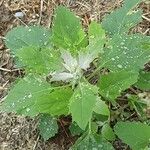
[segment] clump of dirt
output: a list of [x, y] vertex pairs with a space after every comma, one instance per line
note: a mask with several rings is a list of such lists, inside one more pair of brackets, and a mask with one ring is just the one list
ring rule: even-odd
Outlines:
[[[5, 46], [4, 42], [6, 33], [14, 27], [21, 25], [27, 26], [29, 25], [38, 24], [42, 25], [46, 27], [51, 27], [53, 18], [53, 13], [58, 4], [64, 5], [73, 11], [81, 18], [83, 25], [86, 29], [89, 24], [92, 20], [101, 21], [105, 14], [107, 14], [122, 4], [122, 0], [83, 0], [22, 0], [1, 0], [0, 5], [0, 99], [2, 99], [6, 96], [7, 92], [11, 85], [14, 80], [22, 75], [22, 72], [16, 68], [9, 50]], [[45, 142], [43, 140], [39, 135], [37, 129], [37, 118], [33, 119], [26, 117], [21, 116], [17, 116], [13, 114], [0, 113], [0, 149], [3, 150], [65, 150], [74, 143], [74, 138], [71, 138], [65, 124], [60, 124], [60, 131], [58, 135], [52, 139]], [[150, 6], [145, 3], [141, 3], [140, 7], [143, 11], [143, 20], [137, 27], [133, 29], [134, 32], [138, 32], [146, 35], [150, 35], [150, 12]], [[24, 15], [19, 18], [15, 17], [16, 12], [20, 12]], [[117, 149], [121, 148], [120, 142], [117, 142]]]

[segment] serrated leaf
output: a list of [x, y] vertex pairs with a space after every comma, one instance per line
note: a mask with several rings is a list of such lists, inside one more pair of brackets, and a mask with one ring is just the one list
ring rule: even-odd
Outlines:
[[71, 149], [72, 150], [114, 150], [113, 146], [108, 142], [103, 140], [98, 136], [97, 140], [93, 135], [84, 135], [82, 136], [77, 140], [75, 144]]
[[99, 84], [100, 90], [100, 94], [105, 97], [111, 100], [113, 100], [117, 98], [119, 95], [120, 97], [121, 92], [128, 88], [132, 85], [137, 82], [138, 77], [138, 73], [130, 71], [123, 71], [125, 70], [118, 72], [114, 73], [110, 73], [107, 75], [102, 75], [100, 78]]
[[21, 47], [34, 46], [39, 47], [39, 48], [47, 45], [50, 41], [50, 37], [51, 35], [49, 29], [44, 28], [39, 26], [35, 26], [27, 27], [26, 27], [21, 26], [17, 27], [8, 32], [6, 36], [6, 42], [5, 40], [6, 46], [10, 49], [11, 49], [14, 54], [16, 53], [18, 49], [23, 48]]
[[97, 56], [99, 55], [97, 54], [103, 53], [103, 49], [105, 42], [106, 38], [105, 35], [105, 31], [100, 24], [97, 23], [93, 21], [89, 26], [88, 34], [89, 36], [89, 44], [87, 48], [88, 52], [89, 52], [96, 55]]
[[39, 131], [40, 129], [40, 134], [44, 139], [45, 141], [54, 136], [58, 133], [58, 126], [56, 118], [54, 118], [49, 115], [45, 114], [44, 116], [43, 114], [40, 118], [39, 124], [38, 127]]
[[115, 140], [115, 135], [112, 129], [108, 123], [107, 123], [103, 125], [101, 133], [102, 133], [102, 137], [106, 139], [106, 140], [113, 141]]
[[72, 115], [72, 120], [76, 122], [79, 126], [81, 129], [85, 130], [86, 127], [92, 116], [93, 109], [95, 105], [97, 97], [98, 91], [97, 87], [87, 83], [81, 82], [83, 83], [79, 83], [79, 85], [75, 91], [71, 99], [69, 108]]
[[125, 143], [129, 145], [133, 150], [140, 150], [145, 148], [150, 142], [150, 126], [147, 125], [143, 123], [137, 122], [118, 122], [115, 127], [115, 129], [114, 127], [115, 132], [120, 139]]
[[101, 57], [101, 67], [105, 67], [109, 69], [113, 72], [116, 72], [120, 70], [134, 70], [138, 72], [139, 72], [140, 69], [144, 67], [144, 64], [148, 62], [150, 59], [150, 50], [146, 49], [143, 47], [142, 46], [143, 43], [148, 42], [150, 38], [145, 36], [139, 35], [116, 35], [111, 39], [109, 44], [109, 48], [105, 49], [105, 51], [103, 55]]
[[85, 36], [86, 36], [83, 30], [82, 31], [82, 26], [81, 26], [79, 18], [78, 18], [71, 12], [66, 8], [62, 6], [59, 6], [56, 10], [56, 16], [54, 20], [54, 25], [52, 29], [53, 34], [53, 38], [52, 38], [55, 45], [62, 48], [66, 49], [70, 49], [70, 50], [73, 54], [76, 53], [77, 55], [77, 48], [85, 47], [87, 45], [87, 41]]
[[36, 47], [24, 47], [22, 48], [16, 52], [16, 55], [19, 59], [21, 63], [22, 64], [24, 65], [28, 73], [29, 72], [37, 73], [41, 74], [45, 74], [59, 70], [62, 67], [61, 62], [60, 53], [59, 55], [58, 51], [50, 49], [51, 48], [41, 48], [43, 49]]
[[84, 132], [75, 122], [71, 124], [69, 128], [69, 129], [71, 133], [72, 136], [73, 134], [73, 136], [82, 134]]
[[16, 112], [16, 113], [25, 115], [30, 116], [34, 116], [40, 113], [45, 113], [53, 115], [57, 115], [68, 114], [68, 106], [69, 100], [72, 95], [72, 90], [69, 88], [57, 88], [53, 87], [44, 80], [38, 77], [28, 76], [23, 79], [20, 79], [20, 81], [14, 85], [14, 86], [10, 91], [2, 104], [1, 109], [6, 112]]
[[128, 33], [129, 29], [133, 27], [139, 23], [141, 20], [142, 22], [142, 12], [141, 10], [137, 11], [132, 10], [137, 4], [141, 2], [141, 0], [125, 0], [124, 3], [123, 7], [120, 8], [116, 10], [109, 15], [106, 16], [102, 22], [102, 25], [107, 32], [112, 35], [117, 34], [124, 33], [124, 32]]
[[111, 115], [110, 114], [108, 107], [104, 101], [103, 101], [98, 97], [96, 101], [96, 103], [94, 109], [93, 109], [95, 113], [107, 116]]
[[138, 82], [134, 85], [137, 86], [139, 88], [143, 90], [150, 90], [150, 72], [147, 72], [141, 71], [139, 75], [139, 77]]

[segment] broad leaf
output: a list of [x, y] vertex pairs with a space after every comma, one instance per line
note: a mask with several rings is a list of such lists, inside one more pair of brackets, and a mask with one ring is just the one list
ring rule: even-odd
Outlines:
[[25, 48], [21, 48], [18, 52], [17, 50], [16, 55], [19, 59], [21, 63], [22, 64], [24, 65], [28, 72], [39, 73], [41, 74], [46, 73], [50, 73], [50, 72], [59, 70], [61, 66], [61, 59], [59, 53], [55, 50], [53, 50], [49, 48], [43, 48], [43, 49], [36, 47], [23, 47]]
[[150, 142], [150, 126], [147, 125], [143, 123], [137, 122], [118, 122], [115, 127], [115, 132], [120, 139], [125, 143], [129, 145], [133, 150], [140, 150], [145, 148]]
[[94, 86], [90, 84], [82, 82], [81, 84], [80, 82], [72, 97], [70, 103], [70, 113], [71, 111], [73, 121], [74, 121], [78, 124], [81, 129], [85, 130], [86, 127], [89, 121], [91, 120], [93, 109], [95, 105], [97, 97], [98, 90], [97, 87]]
[[134, 70], [138, 72], [139, 72], [140, 69], [144, 67], [144, 64], [148, 62], [150, 59], [150, 50], [146, 49], [142, 46], [143, 43], [148, 42], [150, 38], [149, 37], [145, 37], [141, 35], [116, 35], [110, 41], [109, 46], [107, 49], [106, 48], [104, 53], [101, 57], [101, 67], [105, 67], [109, 69], [114, 72], [116, 72], [123, 69], [124, 70]]
[[104, 97], [108, 98], [109, 100], [113, 100], [117, 98], [119, 95], [120, 97], [121, 92], [128, 88], [132, 85], [137, 82], [138, 76], [139, 75], [135, 72], [129, 71], [123, 71], [125, 70], [118, 72], [114, 73], [110, 73], [107, 75], [102, 75], [100, 78], [99, 84], [100, 90], [100, 94]]
[[103, 101], [98, 97], [96, 101], [96, 103], [94, 109], [93, 109], [95, 113], [107, 116], [111, 115], [110, 114], [109, 109], [105, 102]]
[[140, 10], [141, 11], [136, 11], [132, 10], [137, 4], [141, 2], [141, 0], [125, 0], [124, 3], [123, 7], [120, 8], [116, 10], [109, 15], [106, 16], [102, 22], [102, 24], [104, 28], [108, 33], [112, 35], [116, 34], [125, 33], [123, 32], [128, 32], [130, 28], [131, 28], [138, 24], [142, 19], [142, 11]]
[[96, 54], [94, 55], [98, 56], [98, 54], [103, 53], [103, 49], [105, 42], [106, 38], [105, 37], [105, 32], [101, 25], [95, 22], [91, 22], [91, 24], [90, 24], [88, 33], [89, 37], [89, 44], [87, 48], [88, 52], [92, 53], [90, 54]]
[[38, 48], [45, 46], [49, 43], [51, 34], [50, 35], [50, 31], [47, 29], [42, 27], [36, 26], [26, 27], [21, 26], [17, 27], [13, 29], [9, 32], [8, 33], [6, 36], [6, 46], [10, 49], [11, 49], [13, 53], [16, 53], [18, 49], [23, 48], [21, 47], [33, 46], [40, 47]]
[[45, 141], [54, 136], [58, 133], [58, 126], [56, 118], [54, 118], [49, 115], [45, 114], [46, 115], [42, 115], [40, 118], [40, 119], [38, 127], [40, 131], [40, 135], [44, 138]]
[[115, 139], [115, 135], [112, 129], [108, 123], [104, 124], [104, 126], [102, 128], [102, 132], [101, 130], [102, 134], [102, 137], [106, 139], [107, 140], [114, 141]]
[[56, 15], [54, 21], [54, 25], [52, 29], [52, 33], [53, 33], [52, 39], [55, 45], [59, 47], [61, 47], [65, 49], [70, 49], [70, 50], [73, 54], [76, 53], [77, 55], [77, 48], [85, 47], [87, 45], [86, 36], [83, 30], [82, 31], [82, 26], [81, 26], [79, 18], [77, 18], [74, 14], [64, 7], [63, 6], [59, 6], [56, 11]]
[[134, 85], [137, 86], [139, 88], [143, 90], [150, 90], [150, 72], [147, 72], [141, 71], [139, 75], [139, 77], [138, 82]]
[[104, 140], [102, 140], [100, 136], [96, 136], [98, 137], [96, 138], [92, 135], [84, 135], [82, 136], [77, 140], [75, 144], [71, 150], [114, 150], [113, 146], [108, 142]]
[[51, 87], [46, 81], [41, 79], [37, 77], [29, 76], [28, 76], [23, 79], [20, 79], [20, 81], [14, 85], [14, 86], [7, 96], [2, 104], [1, 108], [3, 111], [10, 112], [16, 112], [16, 113], [30, 116], [34, 116], [40, 113], [47, 113], [53, 115], [57, 115], [68, 114], [68, 106], [69, 100], [72, 95], [72, 92], [70, 88], [66, 88], [64, 89]]

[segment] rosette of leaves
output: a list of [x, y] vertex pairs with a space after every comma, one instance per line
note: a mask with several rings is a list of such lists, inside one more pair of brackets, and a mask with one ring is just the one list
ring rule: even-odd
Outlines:
[[[79, 18], [78, 18], [66, 8], [60, 5], [56, 10], [52, 30], [37, 26], [25, 27], [17, 27], [11, 30], [6, 36], [6, 45], [11, 51], [15, 58], [17, 65], [25, 69], [25, 76], [12, 85], [12, 87], [2, 103], [1, 110], [7, 112], [14, 112], [20, 115], [30, 116], [33, 117], [40, 114], [46, 114], [39, 120], [44, 120], [45, 124], [41, 121], [39, 127], [41, 135], [43, 136], [45, 140], [55, 135], [58, 129], [57, 124], [57, 119], [59, 116], [71, 114], [72, 120], [81, 130], [82, 135], [75, 145], [74, 149], [84, 149], [83, 145], [86, 143], [86, 150], [94, 148], [101, 149], [114, 149], [109, 142], [115, 138], [113, 131], [109, 125], [102, 130], [102, 138], [98, 129], [100, 125], [96, 121], [93, 126], [94, 118], [94, 114], [110, 118], [110, 111], [106, 101], [110, 103], [116, 101], [117, 97], [121, 95], [122, 92], [138, 81], [139, 72], [149, 60], [150, 51], [147, 47], [149, 44], [149, 37], [138, 34], [128, 34], [129, 29], [139, 23], [141, 16], [141, 11], [135, 12], [132, 9], [141, 1], [137, 0], [125, 0], [123, 7], [120, 8], [109, 15], [103, 20], [102, 25], [92, 21], [88, 28], [88, 33], [86, 34], [83, 29]], [[86, 73], [91, 66], [91, 63], [96, 68], [87, 79]], [[97, 84], [92, 84], [88, 81], [98, 73]], [[106, 75], [100, 73], [103, 68], [110, 70]], [[116, 20], [121, 13], [122, 23]]]

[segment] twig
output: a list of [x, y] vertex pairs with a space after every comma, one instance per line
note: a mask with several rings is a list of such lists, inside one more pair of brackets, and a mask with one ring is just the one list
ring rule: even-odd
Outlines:
[[150, 21], [150, 19], [143, 15], [142, 14], [142, 18], [148, 21], [149, 23]]
[[12, 70], [5, 68], [0, 67], [0, 70], [2, 71], [9, 72], [13, 72], [21, 70], [19, 69], [14, 69]]
[[[68, 135], [66, 130], [61, 120], [57, 120], [60, 122], [61, 126], [63, 129], [67, 137], [69, 137], [69, 135]], [[73, 144], [72, 141], [69, 139], [69, 140], [73, 146]]]
[[35, 150], [39, 140], [40, 136], [38, 136], [36, 141], [34, 145], [32, 150]]
[[1, 86], [0, 87], [0, 91], [3, 91], [8, 89]]
[[42, 17], [43, 6], [43, 2], [45, 1], [41, 0], [40, 7], [40, 12], [38, 24], [40, 25]]
[[0, 39], [4, 39], [5, 41], [6, 38], [2, 36], [0, 36]]
[[11, 70], [4, 68], [0, 67], [0, 70], [3, 71], [7, 72], [11, 72]]

